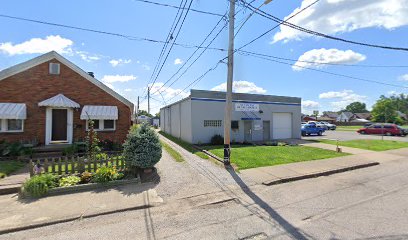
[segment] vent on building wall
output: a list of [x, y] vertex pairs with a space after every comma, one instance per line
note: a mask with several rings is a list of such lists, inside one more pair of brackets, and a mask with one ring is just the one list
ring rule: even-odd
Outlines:
[[59, 75], [60, 73], [60, 64], [58, 63], [50, 63], [49, 66], [49, 73], [55, 75]]

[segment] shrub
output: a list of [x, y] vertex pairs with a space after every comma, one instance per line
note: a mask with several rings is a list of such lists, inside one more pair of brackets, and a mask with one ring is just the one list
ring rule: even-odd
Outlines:
[[103, 160], [108, 158], [108, 155], [105, 153], [99, 153], [95, 155], [95, 159], [98, 160]]
[[23, 188], [24, 192], [34, 197], [38, 197], [42, 196], [46, 194], [50, 188], [53, 188], [57, 186], [57, 179], [58, 179], [55, 175], [49, 174], [42, 174], [40, 175], [34, 176], [29, 179], [23, 184]]
[[18, 142], [16, 142], [10, 143], [3, 140], [4, 141], [0, 141], [0, 156], [13, 156], [29, 155], [31, 152], [31, 148], [28, 148], [24, 147], [24, 145]]
[[134, 131], [130, 131], [124, 144], [124, 148], [123, 155], [126, 162], [126, 166], [134, 170], [137, 168], [150, 168], [154, 166], [160, 159], [162, 155], [162, 147], [159, 140], [158, 134], [145, 123], [138, 128]]
[[117, 180], [123, 178], [124, 175], [116, 170], [116, 167], [114, 166], [108, 165], [110, 166], [103, 166], [97, 169], [96, 173], [94, 174], [92, 179], [94, 182], [101, 183], [105, 183], [110, 181]]
[[81, 180], [81, 178], [76, 176], [67, 176], [69, 177], [64, 177], [59, 180], [59, 187], [64, 187], [77, 185]]
[[78, 154], [78, 149], [79, 149], [77, 144], [71, 144], [73, 145], [64, 148], [62, 153], [63, 153], [64, 156], [71, 156], [76, 154], [77, 152]]
[[91, 182], [93, 176], [92, 173], [86, 171], [82, 173], [80, 179], [81, 177], [81, 183], [87, 183]]
[[223, 136], [222, 136], [218, 134], [214, 135], [211, 139], [211, 144], [214, 145], [222, 145], [224, 144], [224, 140]]

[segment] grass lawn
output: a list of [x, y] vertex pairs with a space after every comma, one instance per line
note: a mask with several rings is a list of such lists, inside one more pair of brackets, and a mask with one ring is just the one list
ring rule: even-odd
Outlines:
[[339, 131], [356, 131], [361, 128], [363, 128], [363, 126], [337, 126], [336, 130]]
[[[408, 142], [395, 141], [385, 140], [373, 140], [369, 139], [365, 140], [362, 139], [360, 140], [339, 141], [339, 145], [342, 146], [350, 147], [369, 150], [376, 151], [382, 151], [395, 149], [404, 148], [408, 147]], [[336, 145], [336, 141], [332, 140], [318, 140], [319, 142]]]
[[[348, 155], [350, 155], [345, 153], [338, 153], [334, 151], [304, 146], [264, 146], [232, 145], [231, 162], [237, 166], [240, 170], [265, 166], [270, 166], [297, 162], [314, 160], [337, 157]], [[209, 146], [205, 149], [223, 159], [223, 146]]]
[[159, 133], [170, 140], [177, 144], [186, 150], [204, 159], [209, 159], [209, 156], [208, 156], [204, 153], [194, 148], [191, 144], [184, 141], [168, 134], [162, 131], [159, 132]]
[[171, 156], [176, 162], [184, 162], [185, 160], [180, 153], [175, 150], [168, 144], [163, 141], [161, 141], [161, 143], [164, 148]]
[[20, 169], [26, 165], [26, 164], [21, 162], [15, 161], [0, 161], [0, 178], [3, 178], [7, 176], [13, 172], [14, 172]]

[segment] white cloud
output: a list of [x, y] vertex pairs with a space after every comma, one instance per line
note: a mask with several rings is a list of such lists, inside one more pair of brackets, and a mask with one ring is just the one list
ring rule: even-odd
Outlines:
[[69, 39], [64, 38], [58, 35], [49, 35], [45, 39], [37, 38], [33, 38], [24, 42], [18, 44], [14, 44], [10, 42], [0, 43], [0, 52], [2, 52], [10, 55], [33, 54], [42, 54], [46, 53], [50, 51], [56, 51], [60, 53], [68, 53], [72, 52], [71, 46], [73, 45], [73, 41]]
[[131, 59], [112, 59], [112, 60], [108, 62], [114, 67], [119, 66], [117, 65], [122, 65], [131, 63]]
[[89, 62], [96, 61], [101, 59], [101, 56], [96, 54], [90, 54], [89, 52], [83, 51], [76, 51], [75, 53], [81, 57], [81, 59], [87, 62]]
[[401, 81], [408, 81], [408, 74], [403, 74], [405, 75], [401, 75], [398, 79]]
[[[255, 85], [255, 83], [246, 81], [234, 81], [233, 84], [233, 92], [242, 93], [249, 93], [262, 94], [266, 93], [266, 90], [262, 88]], [[226, 91], [227, 85], [226, 83], [223, 83], [219, 85], [212, 88], [211, 90], [216, 91]]]
[[137, 77], [133, 75], [105, 75], [101, 80], [102, 82], [107, 83], [124, 82], [132, 81], [137, 79]]
[[319, 96], [320, 99], [335, 99], [338, 101], [334, 101], [330, 103], [333, 108], [335, 111], [344, 109], [347, 105], [353, 102], [363, 102], [367, 100], [367, 96], [360, 95], [356, 94], [353, 90], [345, 90], [341, 91], [333, 91], [322, 93]]
[[[153, 96], [158, 96], [162, 95], [166, 101], [167, 101], [174, 97], [178, 96], [181, 98], [187, 97], [189, 95], [188, 93], [183, 91], [180, 89], [169, 88], [165, 86], [163, 86], [164, 84], [160, 82], [158, 82], [153, 85], [149, 85], [151, 88], [151, 92]], [[161, 96], [160, 99], [162, 99]]]
[[302, 100], [302, 113], [309, 114], [313, 113], [313, 110], [317, 110], [318, 109], [320, 105], [319, 102], [314, 101], [310, 100]]
[[144, 70], [149, 71], [151, 70], [149, 69], [151, 69], [149, 65], [145, 64], [143, 64], [142, 67]]
[[[403, 26], [408, 25], [408, 0], [369, 0], [365, 1], [359, 0], [322, 0], [295, 17], [289, 20], [289, 22], [303, 27], [308, 29], [313, 30], [327, 34], [333, 34], [353, 31], [358, 29], [374, 27], [383, 28], [390, 30]], [[298, 40], [312, 35], [281, 25], [279, 32], [274, 35], [273, 42], [281, 41]], [[300, 7], [296, 8], [290, 15], [285, 17], [285, 20], [297, 13], [304, 8], [316, 0], [303, 0]]]
[[[366, 59], [364, 55], [355, 52], [351, 50], [344, 51], [336, 49], [328, 49], [322, 48], [320, 49], [315, 49], [308, 51], [304, 53], [299, 57], [297, 62], [292, 67], [293, 70], [298, 71], [305, 70], [301, 67], [321, 68], [328, 65], [318, 64], [319, 63], [344, 64], [352, 64], [360, 62]], [[319, 62], [317, 63], [311, 63], [313, 62]]]
[[183, 62], [180, 58], [176, 58], [174, 62], [175, 65], [178, 65], [183, 63]]
[[126, 92], [130, 92], [134, 90], [132, 89], [128, 88], [123, 90]]

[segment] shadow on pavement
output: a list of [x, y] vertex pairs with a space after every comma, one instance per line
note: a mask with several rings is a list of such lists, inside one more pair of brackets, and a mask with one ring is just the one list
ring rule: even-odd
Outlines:
[[267, 212], [271, 218], [275, 220], [279, 225], [283, 227], [288, 234], [294, 239], [301, 240], [312, 239], [312, 237], [310, 236], [306, 236], [299, 231], [298, 229], [293, 226], [287, 221], [264, 201], [253, 192], [252, 192], [242, 179], [237, 175], [233, 168], [229, 167], [226, 168], [226, 169], [240, 187], [245, 194], [253, 200], [256, 204]]

